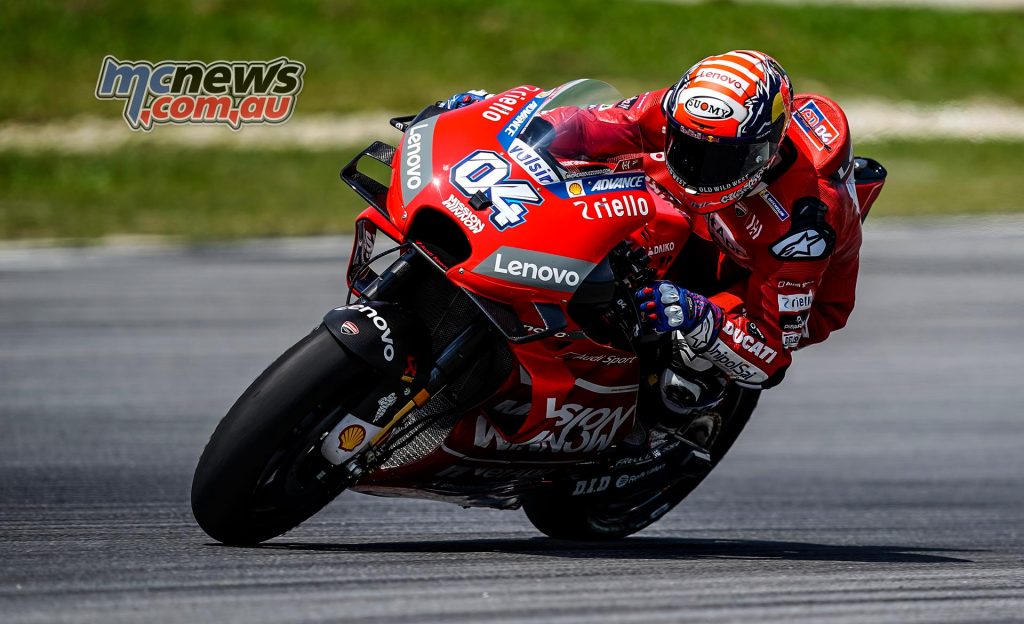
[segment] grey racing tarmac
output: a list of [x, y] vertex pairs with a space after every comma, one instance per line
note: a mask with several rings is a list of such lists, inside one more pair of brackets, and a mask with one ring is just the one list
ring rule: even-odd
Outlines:
[[561, 542], [540, 537], [521, 513], [460, 508], [435, 502], [377, 498], [347, 493], [303, 526], [259, 548], [217, 546], [193, 523], [188, 504], [191, 473], [208, 435], [239, 393], [269, 362], [341, 302], [347, 239], [317, 239], [189, 248], [0, 250], [0, 618], [5, 622], [512, 622], [805, 621], [811, 622], [1020, 621], [1024, 618], [1024, 313], [1024, 220], [947, 224], [869, 223], [858, 304], [849, 326], [825, 343], [799, 353], [785, 384], [765, 394], [747, 430], [722, 465], [682, 506], [636, 537], [608, 545]]

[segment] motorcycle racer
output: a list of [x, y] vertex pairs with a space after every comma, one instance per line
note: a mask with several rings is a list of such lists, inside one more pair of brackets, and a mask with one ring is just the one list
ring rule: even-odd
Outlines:
[[[685, 413], [710, 405], [720, 394], [720, 386], [708, 382], [709, 372], [716, 369], [744, 388], [769, 388], [779, 384], [792, 360], [792, 352], [822, 341], [845, 324], [854, 306], [861, 240], [860, 213], [853, 181], [853, 153], [845, 115], [836, 103], [820, 95], [794, 94], [788, 75], [774, 59], [759, 51], [737, 50], [705, 58], [687, 70], [674, 86], [629, 97], [611, 106], [554, 109], [543, 114], [556, 133], [548, 149], [561, 158], [609, 161], [648, 153], [665, 166], [647, 171], [649, 188], [689, 216], [694, 234], [682, 249], [688, 266], [710, 266], [712, 275], [656, 282], [635, 293], [654, 331], [671, 334], [676, 351], [672, 367], [661, 376], [662, 393], [669, 408]], [[457, 94], [441, 105], [455, 109], [487, 97], [482, 91]]]
[[[819, 95], [794, 95], [788, 76], [773, 58], [756, 51], [732, 51], [698, 61], [673, 87], [634, 96], [613, 106], [571, 111], [556, 108], [546, 116], [558, 131], [550, 150], [561, 157], [606, 160], [622, 155], [664, 150], [664, 169], [648, 173], [651, 187], [690, 216], [697, 239], [686, 245], [715, 270], [708, 296], [663, 280], [636, 293], [656, 332], [672, 332], [680, 351], [675, 368], [685, 363], [699, 370], [712, 364], [741, 386], [766, 389], [781, 382], [795, 350], [822, 341], [845, 324], [853, 308], [861, 242], [860, 214], [853, 182], [853, 156], [846, 118], [837, 104]], [[670, 373], [661, 378], [671, 400], [674, 376]]]

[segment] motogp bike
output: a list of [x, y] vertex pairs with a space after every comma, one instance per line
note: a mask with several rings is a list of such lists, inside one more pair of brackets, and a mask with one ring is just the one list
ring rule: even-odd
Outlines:
[[[544, 113], [558, 107], [609, 106], [622, 98], [605, 83], [582, 79], [551, 90], [525, 85], [455, 111], [432, 106], [415, 116], [391, 120], [403, 136], [398, 147], [375, 141], [342, 170], [341, 178], [370, 205], [357, 218], [348, 275], [349, 302], [328, 312], [321, 324], [272, 363], [240, 397], [215, 430], [199, 461], [192, 487], [192, 509], [199, 524], [212, 538], [228, 544], [254, 544], [280, 535], [309, 518], [346, 489], [373, 495], [429, 498], [469, 506], [524, 510], [530, 521], [547, 536], [570, 539], [616, 539], [643, 529], [677, 505], [703, 480], [734, 443], [758, 401], [758, 391], [728, 385], [722, 402], [689, 418], [665, 416], [656, 379], [670, 357], [664, 341], [644, 330], [632, 294], [640, 285], [688, 268], [676, 265], [690, 230], [688, 218], [650, 188], [645, 170], [659, 165], [660, 153], [629, 154], [607, 163], [557, 158], [549, 149], [554, 130]], [[858, 158], [858, 172], [869, 194], [878, 163]], [[392, 170], [383, 182], [365, 172], [372, 160]]]

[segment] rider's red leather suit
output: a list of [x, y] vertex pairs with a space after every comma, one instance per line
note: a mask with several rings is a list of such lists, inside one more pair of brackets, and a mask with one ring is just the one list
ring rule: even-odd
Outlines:
[[[767, 172], [760, 185], [733, 205], [708, 215], [691, 215], [693, 230], [700, 238], [716, 243], [704, 246], [712, 252], [722, 290], [708, 297], [723, 310], [722, 326], [716, 341], [703, 354], [740, 385], [766, 388], [780, 382], [795, 349], [825, 340], [831, 332], [844, 326], [854, 306], [861, 240], [861, 220], [853, 180], [852, 152], [845, 115], [833, 101], [817, 95], [798, 95], [795, 99], [795, 113], [780, 152], [782, 161]], [[585, 110], [555, 109], [545, 116], [558, 130], [550, 151], [562, 156], [607, 160], [626, 154], [662, 152], [665, 144], [665, 118], [660, 106], [665, 89], [635, 96], [612, 106]], [[682, 189], [663, 166], [646, 173], [660, 195], [681, 206]], [[737, 282], [726, 279], [730, 269], [741, 268]]]

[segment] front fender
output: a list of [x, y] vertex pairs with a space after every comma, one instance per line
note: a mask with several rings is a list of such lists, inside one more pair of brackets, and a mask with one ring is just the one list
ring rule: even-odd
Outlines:
[[324, 324], [333, 336], [345, 350], [388, 378], [400, 378], [407, 383], [420, 382], [428, 375], [433, 366], [430, 332], [419, 318], [405, 312], [396, 304], [390, 302], [371, 301], [334, 308], [324, 316]]

